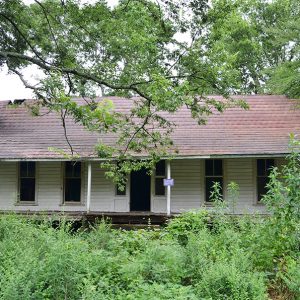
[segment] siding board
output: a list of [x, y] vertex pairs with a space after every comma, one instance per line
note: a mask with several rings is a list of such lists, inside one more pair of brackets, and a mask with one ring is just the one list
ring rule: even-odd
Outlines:
[[[86, 211], [87, 163], [82, 164], [82, 205], [62, 205], [63, 193], [63, 174], [62, 169], [64, 165], [60, 162], [37, 162], [37, 169], [36, 185], [37, 193], [37, 205], [15, 205], [17, 201], [18, 187], [18, 163], [14, 162], [0, 162], [0, 210], [7, 210], [54, 211], [60, 210], [65, 211]], [[193, 209], [197, 209], [204, 205], [204, 160], [198, 159], [193, 160], [187, 159], [185, 160], [173, 160], [171, 163], [171, 177], [174, 178], [175, 185], [171, 189], [171, 211], [175, 213]], [[239, 186], [240, 190], [240, 195], [233, 212], [238, 214], [242, 213], [265, 212], [265, 206], [256, 204], [256, 159], [250, 158], [242, 158], [234, 159], [224, 159], [224, 182], [227, 184], [232, 181], [236, 182]], [[128, 181], [125, 196], [115, 196], [115, 186], [110, 180], [106, 179], [104, 170], [100, 168], [99, 163], [92, 161], [91, 207], [91, 211], [116, 212], [128, 212], [130, 199], [130, 184]], [[163, 213], [166, 212], [166, 196], [154, 196], [154, 176], [152, 176], [151, 185], [151, 212]], [[280, 158], [276, 160], [276, 164], [279, 168], [286, 160]], [[225, 192], [225, 200], [228, 200], [228, 196]]]
[[0, 162], [0, 205], [2, 210], [9, 210], [14, 208], [14, 203], [16, 203], [18, 194], [18, 190], [17, 192], [18, 187], [17, 176], [16, 177], [17, 171], [17, 163], [13, 162], [14, 163], [4, 162]]

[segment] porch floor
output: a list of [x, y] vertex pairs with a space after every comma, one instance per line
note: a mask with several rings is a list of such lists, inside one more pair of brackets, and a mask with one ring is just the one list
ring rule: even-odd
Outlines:
[[111, 223], [116, 225], [120, 224], [137, 225], [161, 225], [165, 224], [168, 220], [179, 214], [172, 214], [168, 217], [166, 213], [157, 213], [140, 211], [124, 212], [106, 212], [92, 211], [88, 212], [80, 211], [43, 211], [45, 212], [31, 211], [24, 210], [22, 211], [1, 211], [0, 214], [16, 214], [26, 216], [35, 216], [41, 218], [46, 217], [50, 217], [54, 219], [58, 218], [63, 216], [70, 220], [79, 221], [86, 221], [92, 223], [103, 218], [108, 219]]

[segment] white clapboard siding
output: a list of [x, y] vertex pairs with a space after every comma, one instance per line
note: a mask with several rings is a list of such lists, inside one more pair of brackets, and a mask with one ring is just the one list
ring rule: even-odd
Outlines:
[[256, 159], [248, 158], [241, 158], [239, 159], [228, 159], [224, 162], [225, 170], [224, 174], [225, 178], [224, 182], [225, 194], [225, 199], [230, 201], [232, 198], [228, 195], [227, 190], [227, 186], [230, 182], [234, 182], [238, 184], [239, 188], [239, 195], [238, 199], [233, 207], [230, 205], [232, 209], [231, 213], [251, 213], [255, 211], [260, 212], [264, 212], [264, 205], [256, 205], [256, 178], [255, 176], [256, 168], [254, 168], [254, 164], [256, 163]]
[[[239, 197], [237, 202], [235, 206], [231, 212], [240, 214], [249, 213], [266, 213], [266, 208], [263, 203], [257, 204], [257, 194], [256, 177], [257, 173], [256, 166], [256, 158], [242, 158], [240, 159], [229, 159], [225, 160], [225, 181], [224, 181], [226, 185], [232, 181], [237, 183], [239, 186]], [[275, 164], [280, 170], [285, 162], [285, 158], [276, 158], [275, 160]], [[228, 201], [229, 197], [226, 191], [225, 194]]]
[[[203, 187], [201, 179], [201, 175], [203, 171], [203, 161], [199, 160], [172, 160], [171, 163], [171, 176], [174, 180], [174, 185], [171, 189], [171, 212], [180, 212], [192, 209], [200, 208], [202, 195]], [[153, 212], [164, 213], [166, 212], [166, 204], [167, 206], [166, 196], [155, 196], [154, 185], [154, 178], [152, 181], [152, 186], [151, 209]]]
[[92, 165], [92, 170], [91, 193], [91, 211], [116, 212], [127, 212], [129, 209], [129, 194], [128, 183], [126, 189], [126, 196], [117, 196], [115, 190], [115, 186], [112, 181], [105, 177], [105, 170], [101, 169], [99, 163], [93, 162]]
[[[36, 162], [36, 204], [25, 204], [17, 203], [18, 195], [18, 163], [14, 162], [0, 162], [0, 210], [6, 209], [11, 210], [34, 211], [79, 211], [83, 210], [83, 204], [66, 206], [62, 205], [63, 190], [62, 189], [62, 162]], [[84, 179], [82, 185], [82, 193], [83, 201], [84, 203], [85, 190]]]
[[13, 162], [0, 162], [0, 210], [7, 210], [14, 209], [16, 205], [14, 205], [17, 201], [17, 191], [18, 183], [16, 173], [17, 175], [17, 163]]
[[[68, 204], [63, 205], [63, 163], [59, 162], [37, 162], [36, 191], [37, 200], [35, 205], [23, 205], [17, 204], [18, 190], [18, 163], [14, 162], [0, 162], [0, 210], [60, 211], [86, 211], [87, 175], [87, 167], [88, 163], [82, 163], [82, 203], [74, 205]], [[171, 177], [175, 180], [175, 185], [171, 189], [171, 212], [181, 212], [192, 209], [197, 209], [204, 205], [204, 187], [205, 182], [204, 173], [204, 160], [197, 159], [187, 159], [183, 160], [173, 160], [171, 163]], [[232, 212], [240, 214], [258, 212], [264, 213], [265, 209], [264, 205], [256, 203], [256, 159], [252, 158], [233, 158], [231, 159], [224, 159], [224, 181], [225, 189], [227, 184], [232, 181], [236, 182], [239, 186], [240, 191], [238, 200]], [[109, 212], [128, 212], [130, 205], [130, 182], [127, 183], [126, 192], [126, 196], [116, 196], [115, 191], [115, 186], [110, 180], [106, 179], [104, 170], [100, 168], [99, 163], [92, 162], [91, 202], [90, 211]], [[151, 212], [163, 213], [166, 212], [166, 196], [154, 196], [154, 176], [152, 176], [151, 187]], [[285, 161], [282, 157], [276, 160], [276, 166], [280, 167]], [[225, 190], [225, 200], [230, 198]]]
[[48, 204], [49, 210], [70, 211], [85, 211], [86, 195], [86, 181], [85, 183], [86, 175], [86, 168], [85, 163], [82, 163], [82, 172], [81, 195], [81, 203], [73, 205], [67, 204], [63, 204], [63, 179], [64, 163], [58, 162], [39, 162], [38, 165], [38, 174], [37, 178], [38, 184], [38, 205], [41, 210], [45, 210]]
[[203, 202], [203, 180], [201, 180], [203, 172], [203, 160], [174, 160], [171, 165], [172, 169], [172, 178], [174, 178], [175, 185], [171, 190], [171, 212], [180, 212], [192, 209], [196, 209], [200, 207]]
[[63, 191], [62, 190], [62, 162], [36, 162], [37, 172], [36, 180], [37, 196], [37, 202], [39, 210], [60, 210], [61, 208], [60, 206], [62, 202]]
[[[24, 205], [20, 204], [14, 205], [13, 209], [17, 210], [28, 211], [80, 211], [85, 210], [85, 197], [86, 193], [85, 184], [85, 177], [84, 163], [82, 166], [82, 192], [81, 194], [82, 202], [75, 205], [63, 205], [63, 170], [64, 164], [61, 162], [36, 162], [36, 202], [33, 206], [28, 204]], [[16, 171], [15, 177], [17, 181], [18, 176]]]

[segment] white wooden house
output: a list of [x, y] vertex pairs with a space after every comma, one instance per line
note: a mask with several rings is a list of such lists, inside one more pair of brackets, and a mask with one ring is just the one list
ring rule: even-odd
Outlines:
[[[227, 200], [226, 184], [234, 180], [239, 186], [239, 198], [233, 213], [265, 213], [265, 207], [260, 201], [271, 165], [281, 166], [288, 151], [289, 133], [300, 134], [300, 111], [294, 108], [295, 100], [289, 100], [283, 96], [244, 96], [250, 106], [250, 111], [237, 108], [230, 109], [224, 113], [209, 117], [207, 125], [201, 127], [191, 118], [188, 110], [184, 108], [175, 114], [167, 117], [177, 125], [173, 135], [173, 140], [180, 153], [171, 161], [162, 161], [152, 176], [147, 175], [144, 171], [135, 172], [131, 174], [124, 192], [118, 191], [113, 183], [105, 177], [104, 170], [99, 167], [99, 161], [94, 152], [94, 146], [99, 138], [112, 145], [113, 139], [109, 136], [101, 136], [87, 131], [69, 119], [67, 125], [68, 136], [75, 150], [81, 155], [76, 164], [71, 163], [58, 153], [49, 149], [50, 147], [68, 150], [61, 122], [55, 113], [48, 113], [38, 117], [31, 116], [25, 104], [11, 106], [8, 101], [0, 102], [0, 211], [34, 212], [39, 211], [47, 212], [114, 213], [148, 212], [152, 214], [159, 213], [176, 213], [205, 206], [212, 207], [208, 195], [212, 182], [219, 181], [223, 187], [223, 198]], [[115, 102], [116, 109], [125, 110], [131, 106], [131, 100], [114, 97], [108, 97]], [[174, 178], [174, 186], [170, 188], [163, 187], [163, 178]]]

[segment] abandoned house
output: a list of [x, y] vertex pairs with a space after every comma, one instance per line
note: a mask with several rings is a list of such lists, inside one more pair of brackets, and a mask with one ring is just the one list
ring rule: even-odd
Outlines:
[[[107, 133], [102, 135], [89, 132], [71, 120], [67, 120], [66, 126], [69, 139], [74, 149], [80, 156], [75, 164], [59, 153], [49, 148], [69, 150], [60, 118], [53, 112], [42, 114], [37, 117], [31, 115], [26, 107], [26, 101], [10, 105], [9, 101], [0, 101], [0, 211], [37, 212], [36, 211], [96, 214], [101, 213], [131, 213], [172, 214], [202, 207], [211, 208], [210, 193], [213, 182], [219, 182], [222, 187], [224, 202], [227, 198], [226, 184], [233, 181], [239, 185], [239, 198], [232, 213], [240, 214], [247, 213], [265, 213], [265, 208], [261, 201], [262, 196], [266, 191], [269, 171], [272, 166], [281, 166], [284, 162], [284, 158], [289, 152], [288, 146], [290, 133], [300, 134], [300, 110], [295, 109], [295, 100], [290, 100], [283, 96], [243, 96], [248, 103], [251, 109], [230, 108], [224, 113], [216, 113], [209, 117], [206, 125], [201, 126], [190, 116], [190, 112], [186, 107], [166, 117], [177, 125], [171, 137], [179, 152], [171, 161], [163, 160], [157, 164], [156, 169], [150, 177], [144, 170], [130, 173], [125, 191], [119, 191], [112, 182], [105, 177], [105, 171], [99, 167], [99, 159], [95, 153], [94, 147], [99, 139], [111, 145], [115, 139]], [[132, 100], [115, 97], [107, 97], [114, 102], [116, 110], [123, 112], [130, 109]], [[163, 179], [173, 179], [168, 182]]]

